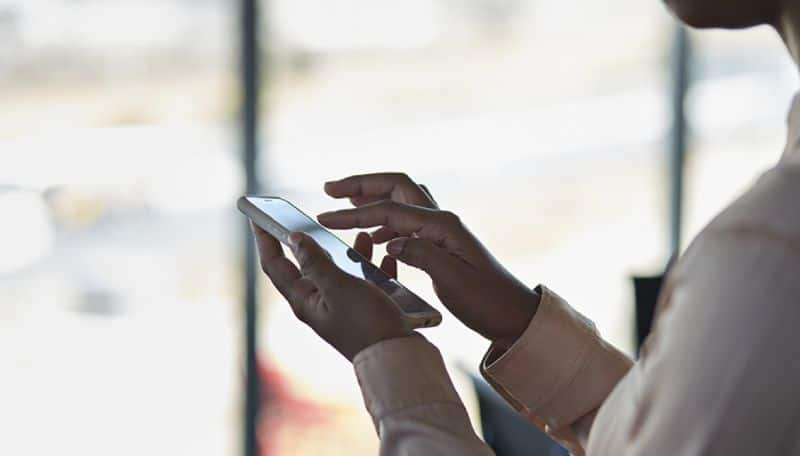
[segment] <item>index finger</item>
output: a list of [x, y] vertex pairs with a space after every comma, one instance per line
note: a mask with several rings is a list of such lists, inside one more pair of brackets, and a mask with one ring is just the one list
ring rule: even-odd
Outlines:
[[435, 208], [435, 204], [426, 192], [408, 176], [402, 173], [375, 173], [373, 174], [355, 175], [336, 181], [326, 182], [324, 189], [329, 195], [335, 198], [351, 198], [356, 205], [360, 202], [369, 203], [382, 199], [389, 199], [403, 203]]
[[324, 213], [318, 216], [318, 221], [324, 226], [335, 229], [364, 228], [383, 226], [401, 235], [408, 236], [414, 234], [422, 238], [426, 238], [442, 245], [449, 238], [455, 234], [455, 216], [446, 212], [398, 203], [391, 201], [382, 201], [351, 209], [347, 209]]

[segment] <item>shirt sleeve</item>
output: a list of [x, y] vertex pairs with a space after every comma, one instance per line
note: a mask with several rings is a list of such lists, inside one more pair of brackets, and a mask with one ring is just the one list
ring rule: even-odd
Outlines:
[[439, 351], [422, 336], [418, 335], [387, 340], [369, 347], [358, 354], [354, 360], [354, 367], [367, 409], [371, 416], [380, 439], [380, 455], [385, 456], [418, 455], [440, 455], [489, 456], [495, 453], [475, 434], [466, 411], [450, 379]]
[[508, 350], [504, 351], [495, 346], [490, 347], [481, 364], [481, 372], [485, 379], [515, 408], [575, 455], [582, 455], [595, 414], [615, 386], [631, 367], [632, 361], [600, 337], [593, 323], [570, 307], [563, 299], [546, 287], [539, 286], [541, 297], [538, 309], [525, 332]]

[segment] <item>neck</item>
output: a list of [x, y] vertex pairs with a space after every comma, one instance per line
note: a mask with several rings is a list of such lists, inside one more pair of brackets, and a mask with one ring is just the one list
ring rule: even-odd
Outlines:
[[777, 17], [774, 25], [788, 48], [796, 64], [800, 64], [800, 3], [792, 1], [785, 1], [783, 6]]

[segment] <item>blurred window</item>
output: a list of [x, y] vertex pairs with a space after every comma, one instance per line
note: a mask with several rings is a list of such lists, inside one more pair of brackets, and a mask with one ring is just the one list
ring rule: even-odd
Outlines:
[[[662, 270], [668, 257], [667, 178], [669, 118], [669, 55], [673, 24], [658, 1], [618, 0], [603, 2], [484, 0], [457, 1], [295, 0], [270, 2], [271, 66], [269, 105], [264, 132], [268, 141], [266, 157], [260, 168], [269, 193], [286, 196], [312, 214], [347, 204], [327, 199], [322, 190], [323, 181], [357, 173], [401, 170], [429, 186], [440, 205], [461, 215], [468, 226], [513, 273], [532, 286], [542, 283], [552, 287], [595, 321], [602, 333], [623, 350], [633, 350], [632, 274]], [[263, 339], [271, 358], [304, 393], [350, 411], [345, 425], [331, 426], [317, 438], [293, 442], [292, 454], [310, 454], [335, 442], [352, 442], [352, 429], [369, 429], [351, 368], [309, 330], [295, 322], [288, 307], [270, 287], [265, 287], [268, 303]], [[474, 369], [488, 344], [447, 314], [441, 327], [423, 332], [439, 346], [449, 361]], [[434, 303], [438, 303], [424, 274], [402, 267], [399, 279]], [[369, 434], [361, 447], [373, 452], [377, 441]]]
[[236, 106], [235, 8], [223, 0], [1, 0], [0, 7], [0, 206], [3, 216], [0, 240], [0, 371], [4, 372], [0, 394], [0, 454], [49, 455], [235, 454], [239, 447], [240, 353], [238, 316], [240, 271], [236, 239], [240, 221], [231, 206], [242, 185], [234, 118]]
[[[5, 214], [0, 247], [0, 354], [4, 376], [0, 397], [0, 429], [15, 431], [0, 440], [1, 454], [51, 454], [65, 450], [82, 454], [236, 454], [240, 447], [240, 217], [232, 207], [243, 185], [237, 150], [237, 3], [220, 0], [0, 0], [0, 210]], [[287, 197], [312, 214], [344, 205], [324, 197], [322, 182], [356, 173], [402, 170], [429, 187], [442, 207], [455, 212], [513, 273], [531, 285], [546, 283], [597, 323], [599, 330], [623, 351], [633, 351], [631, 274], [660, 271], [668, 255], [667, 178], [669, 118], [669, 53], [673, 23], [658, 1], [454, 0], [276, 0], [265, 3], [264, 151], [258, 168], [269, 193]], [[693, 234], [781, 153], [789, 95], [796, 79], [776, 37], [761, 29], [743, 33], [713, 32], [696, 35], [695, 85], [688, 101], [693, 144], [689, 154], [686, 233]], [[274, 389], [264, 439], [279, 454], [374, 454], [378, 446], [349, 365], [296, 319], [265, 279], [258, 277], [263, 293], [264, 374]], [[447, 314], [441, 328], [425, 331], [452, 364], [474, 369], [487, 344]], [[421, 272], [402, 268], [400, 280], [436, 304], [428, 279]]]
[[710, 31], [692, 34], [695, 45], [694, 86], [689, 95], [690, 149], [687, 156], [686, 219], [683, 233], [693, 236], [707, 224], [717, 213], [749, 187], [760, 175], [775, 164], [783, 151], [786, 140], [786, 121], [791, 101], [797, 86], [797, 70], [776, 33], [766, 26], [746, 31]]

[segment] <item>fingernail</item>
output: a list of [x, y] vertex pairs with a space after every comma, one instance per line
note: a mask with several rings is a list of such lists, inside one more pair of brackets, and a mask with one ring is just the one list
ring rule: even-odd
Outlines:
[[330, 212], [326, 212], [319, 214], [317, 217], [318, 221], [322, 222], [323, 220], [328, 219], [329, 219], [332, 213]]
[[406, 239], [397, 239], [390, 241], [387, 245], [387, 252], [392, 255], [400, 255], [403, 251], [406, 243]]
[[296, 249], [299, 245], [302, 239], [302, 235], [297, 232], [293, 232], [288, 236], [288, 240], [290, 245], [293, 249]]

